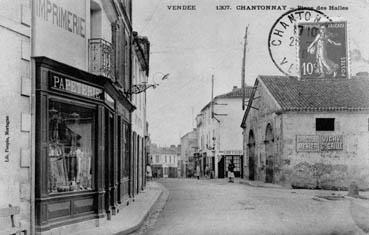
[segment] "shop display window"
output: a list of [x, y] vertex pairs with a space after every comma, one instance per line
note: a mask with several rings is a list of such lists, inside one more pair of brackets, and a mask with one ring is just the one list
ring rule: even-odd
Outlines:
[[94, 186], [93, 179], [93, 166], [94, 144], [93, 132], [95, 119], [95, 110], [55, 101], [49, 101], [49, 110], [48, 157], [48, 193], [68, 192], [92, 190]]
[[234, 171], [236, 172], [241, 170], [241, 160], [239, 156], [227, 156], [226, 159], [226, 171], [228, 171], [228, 167], [230, 163], [231, 159], [232, 159], [235, 166]]

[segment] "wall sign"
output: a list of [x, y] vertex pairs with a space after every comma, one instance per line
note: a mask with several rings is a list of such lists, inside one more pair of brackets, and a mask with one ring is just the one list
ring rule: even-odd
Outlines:
[[296, 151], [299, 152], [315, 152], [319, 151], [319, 136], [313, 135], [299, 135], [301, 136], [296, 136]]
[[[59, 62], [67, 64], [78, 69], [85, 70], [87, 65], [88, 51], [87, 43], [88, 43], [87, 34], [89, 33], [90, 23], [87, 19], [90, 12], [88, 1], [84, 0], [32, 0], [32, 27], [32, 36], [38, 40], [34, 40], [32, 55], [36, 57], [41, 56], [47, 57], [55, 60]], [[56, 44], [58, 48], [62, 48], [62, 50], [56, 48]]]
[[223, 150], [225, 151], [220, 151], [220, 154], [225, 155], [243, 155], [243, 151], [241, 150]]
[[338, 150], [343, 150], [343, 136], [320, 136], [320, 151]]
[[10, 121], [9, 116], [6, 116], [5, 121], [5, 155], [4, 162], [9, 162], [10, 143], [10, 133], [9, 135]]
[[55, 90], [71, 93], [77, 95], [95, 99], [104, 100], [103, 90], [99, 88], [79, 82], [66, 77], [62, 75], [53, 73], [54, 72], [49, 72], [49, 88]]
[[113, 109], [115, 108], [115, 100], [107, 93], [104, 94], [105, 102], [106, 104]]
[[34, 0], [35, 6], [35, 15], [44, 21], [49, 23], [55, 26], [85, 38], [85, 33], [86, 27], [85, 22], [86, 22], [84, 18], [71, 11], [70, 11], [63, 6], [61, 6], [49, 0]]
[[297, 135], [296, 138], [296, 151], [299, 152], [319, 152], [324, 151], [339, 150], [343, 150], [343, 136], [341, 135], [332, 135], [334, 136], [323, 135], [317, 136], [319, 135]]

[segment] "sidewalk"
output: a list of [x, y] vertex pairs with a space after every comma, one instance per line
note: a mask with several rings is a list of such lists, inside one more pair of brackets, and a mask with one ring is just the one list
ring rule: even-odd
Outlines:
[[152, 181], [147, 183], [146, 189], [137, 195], [134, 202], [131, 202], [129, 206], [125, 206], [120, 208], [120, 212], [109, 221], [106, 221], [102, 226], [84, 230], [73, 233], [68, 233], [71, 235], [110, 235], [114, 234], [118, 235], [128, 234], [140, 228], [150, 211], [156, 202], [160, 197], [162, 193], [162, 189], [158, 183]]

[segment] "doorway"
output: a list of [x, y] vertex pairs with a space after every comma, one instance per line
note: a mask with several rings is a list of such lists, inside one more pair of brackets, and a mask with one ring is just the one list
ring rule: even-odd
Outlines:
[[225, 173], [224, 169], [225, 165], [225, 157], [223, 156], [221, 156], [221, 158], [219, 162], [218, 163], [218, 178], [223, 178], [225, 177]]
[[269, 123], [266, 128], [265, 141], [264, 140], [265, 145], [266, 159], [265, 166], [266, 164], [266, 171], [265, 182], [269, 183], [273, 183], [274, 179], [274, 156], [273, 149], [274, 143], [273, 130], [271, 124]]
[[272, 156], [268, 156], [268, 158], [266, 160], [266, 180], [264, 180], [268, 183], [273, 183], [273, 168], [274, 163], [272, 158], [273, 158]]
[[251, 129], [249, 133], [248, 150], [249, 160], [248, 164], [249, 170], [249, 180], [255, 180], [255, 139], [254, 134], [252, 130]]

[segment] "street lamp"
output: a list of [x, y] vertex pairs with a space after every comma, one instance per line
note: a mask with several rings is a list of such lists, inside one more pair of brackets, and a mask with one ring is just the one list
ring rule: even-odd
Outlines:
[[[148, 84], [148, 82], [140, 82], [142, 83], [132, 85], [131, 90], [127, 93], [132, 94], [138, 94], [144, 92], [150, 88], [151, 86], [154, 90], [159, 85], [157, 82], [156, 84], [154, 78], [153, 81], [154, 81], [152, 84]], [[169, 73], [165, 74], [161, 73], [162, 72], [158, 72], [153, 75], [153, 79], [155, 76], [156, 74], [160, 74], [162, 75], [161, 80], [167, 80], [170, 74]]]

